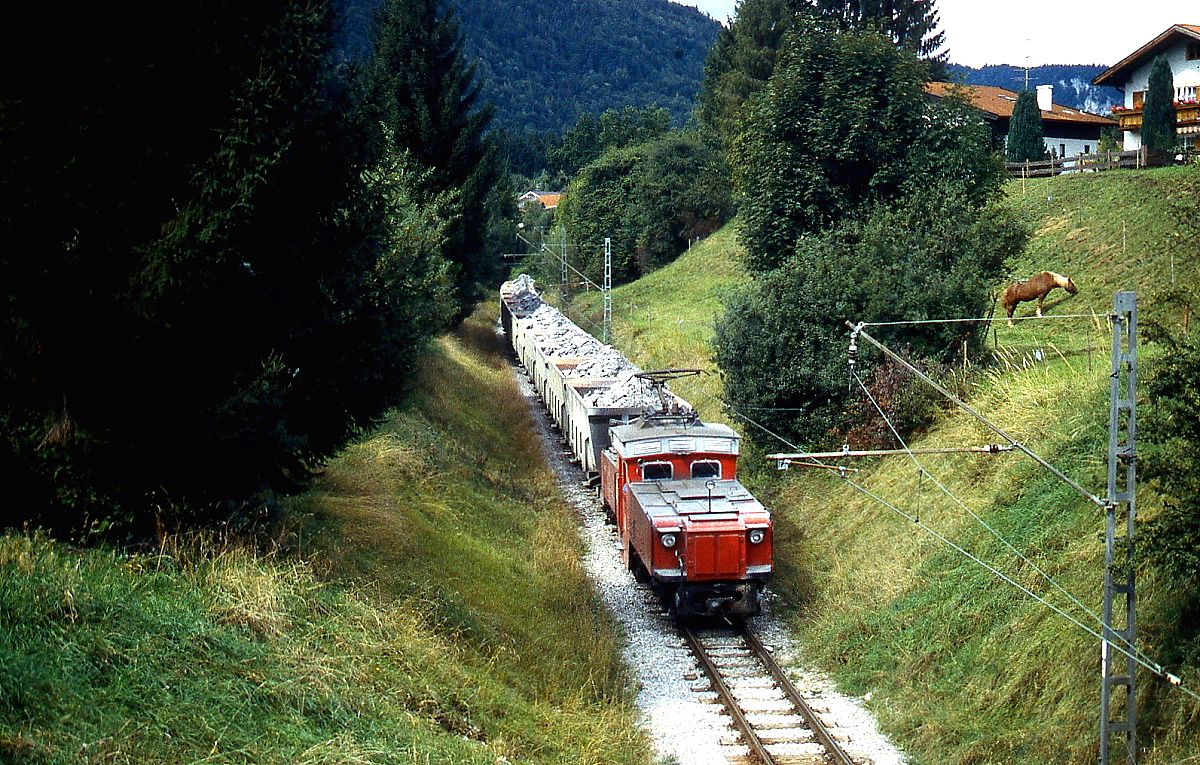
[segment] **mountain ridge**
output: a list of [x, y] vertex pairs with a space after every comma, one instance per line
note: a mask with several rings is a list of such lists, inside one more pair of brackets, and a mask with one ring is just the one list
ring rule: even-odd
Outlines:
[[1091, 85], [1092, 79], [1107, 69], [1107, 65], [1087, 64], [1056, 64], [1025, 68], [1007, 64], [987, 65], [977, 68], [952, 63], [949, 68], [953, 80], [964, 84], [996, 86], [1018, 91], [1025, 87], [1027, 70], [1029, 87], [1047, 84], [1054, 86], [1053, 102], [1076, 109], [1096, 114], [1109, 115], [1113, 106], [1124, 105], [1124, 95], [1118, 88]]

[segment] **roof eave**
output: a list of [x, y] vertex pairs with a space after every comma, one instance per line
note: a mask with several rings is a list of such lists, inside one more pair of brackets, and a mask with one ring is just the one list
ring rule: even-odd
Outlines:
[[1107, 85], [1118, 87], [1125, 82], [1125, 78], [1121, 77], [1127, 70], [1133, 68], [1135, 64], [1175, 34], [1180, 34], [1200, 40], [1200, 35], [1186, 26], [1175, 24], [1116, 64], [1095, 77], [1092, 81], [1093, 85]]

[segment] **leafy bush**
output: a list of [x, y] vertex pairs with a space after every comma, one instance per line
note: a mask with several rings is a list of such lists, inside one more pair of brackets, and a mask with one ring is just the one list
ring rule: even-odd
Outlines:
[[805, 21], [787, 37], [771, 80], [751, 101], [745, 134], [733, 150], [736, 185], [741, 198], [741, 237], [748, 251], [748, 266], [755, 271], [769, 271], [789, 256], [798, 238], [830, 226], [863, 207], [933, 187], [950, 186], [978, 204], [998, 189], [1003, 174], [990, 155], [989, 139], [974, 113], [960, 100], [942, 99], [932, 103], [923, 92], [926, 69], [913, 55], [897, 50], [885, 37], [870, 31], [837, 32], [815, 21]]
[[[1004, 260], [1023, 246], [1027, 233], [1012, 216], [991, 208], [980, 216], [964, 196], [932, 189], [925, 194], [872, 209], [867, 217], [799, 239], [795, 253], [780, 267], [763, 274], [731, 297], [715, 339], [716, 358], [725, 376], [727, 398], [735, 409], [748, 412], [789, 438], [811, 445], [824, 441], [832, 430], [849, 428], [847, 409], [858, 386], [847, 378], [848, 323], [920, 320], [983, 315], [990, 297], [990, 286], [1000, 276]], [[982, 331], [976, 325], [955, 323], [871, 328], [871, 335], [896, 348], [906, 348], [913, 356], [942, 363], [982, 342]]]
[[578, 267], [598, 284], [602, 275], [604, 238], [612, 238], [614, 283], [628, 282], [669, 262], [685, 250], [690, 240], [712, 233], [724, 223], [731, 211], [731, 195], [727, 170], [717, 150], [692, 133], [672, 132], [656, 140], [626, 149], [607, 151], [600, 159], [584, 168], [570, 186], [557, 213], [581, 256]]

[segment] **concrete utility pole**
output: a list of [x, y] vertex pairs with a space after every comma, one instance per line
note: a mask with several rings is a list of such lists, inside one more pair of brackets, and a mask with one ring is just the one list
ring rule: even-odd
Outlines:
[[[1137, 365], [1136, 292], [1116, 292], [1111, 317], [1113, 333], [1106, 523], [1103, 621], [1100, 752], [1099, 765], [1135, 765], [1137, 720], [1135, 674], [1136, 603], [1135, 591], [1136, 395]], [[1114, 651], [1113, 645], [1121, 646], [1121, 651]]]

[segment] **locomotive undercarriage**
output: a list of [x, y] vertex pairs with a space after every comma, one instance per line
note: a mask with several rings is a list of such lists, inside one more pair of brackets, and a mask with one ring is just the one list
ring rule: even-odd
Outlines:
[[712, 616], [747, 617], [756, 615], [761, 611], [760, 596], [763, 584], [756, 581], [734, 582], [707, 582], [672, 585], [663, 582], [660, 593], [664, 601], [679, 618], [707, 617]]

